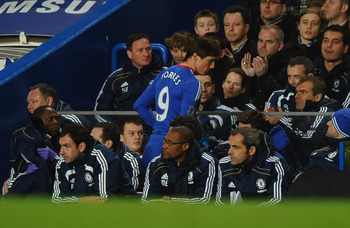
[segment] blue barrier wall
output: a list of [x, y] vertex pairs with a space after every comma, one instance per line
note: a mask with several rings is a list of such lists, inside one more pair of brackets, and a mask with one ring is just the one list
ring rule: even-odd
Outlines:
[[191, 0], [179, 0], [175, 1], [165, 0], [150, 0], [146, 1], [138, 0], [127, 1], [109, 0], [103, 5], [87, 15], [60, 33], [0, 72], [0, 116], [2, 120], [0, 124], [0, 140], [1, 144], [0, 157], [0, 184], [8, 177], [10, 167], [9, 163], [10, 137], [12, 132], [27, 121], [28, 115], [26, 100], [29, 87], [40, 82], [45, 82], [53, 85], [57, 90], [59, 98], [69, 103], [76, 110], [93, 110], [95, 99], [105, 79], [110, 73], [110, 52], [115, 44], [123, 42], [129, 34], [137, 32], [144, 32], [150, 35], [153, 42], [163, 43], [165, 37], [171, 36], [173, 32], [183, 30], [193, 32], [193, 16], [200, 10], [210, 8], [218, 13], [220, 20], [221, 32], [223, 35], [221, 16], [224, 9], [231, 5], [236, 4], [239, 0], [228, 1], [224, 0], [211, 1]]

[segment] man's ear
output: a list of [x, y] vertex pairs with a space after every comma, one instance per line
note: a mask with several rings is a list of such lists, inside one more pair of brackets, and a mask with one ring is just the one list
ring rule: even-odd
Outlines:
[[213, 91], [212, 93], [215, 93], [215, 84], [213, 84], [212, 83]]
[[189, 149], [190, 143], [187, 143], [183, 144], [183, 151], [185, 151]]
[[349, 5], [347, 4], [343, 4], [342, 8], [341, 9], [342, 12], [345, 13], [348, 11]]
[[245, 33], [248, 33], [250, 26], [251, 25], [247, 24], [245, 26]]
[[112, 140], [108, 140], [103, 144], [108, 148], [112, 148], [113, 146], [113, 141]]
[[280, 42], [280, 44], [278, 50], [279, 51], [281, 51], [282, 50], [284, 46], [284, 42]]
[[315, 99], [315, 101], [319, 102], [322, 98], [323, 97], [322, 93], [318, 93], [320, 94], [316, 94]]
[[251, 146], [249, 150], [248, 154], [252, 156], [256, 153], [256, 147], [255, 146]]
[[286, 11], [286, 4], [282, 4], [282, 11], [281, 15], [283, 15]]
[[120, 134], [120, 141], [124, 143], [125, 142], [123, 134]]
[[129, 59], [132, 59], [132, 52], [129, 50], [127, 50], [127, 55]]
[[86, 143], [85, 142], [81, 142], [78, 147], [79, 147], [80, 154], [81, 153], [83, 153], [85, 151], [86, 147]]
[[50, 95], [47, 99], [48, 106], [51, 106], [52, 108], [53, 104], [53, 97], [51, 96]]
[[345, 43], [344, 48], [343, 54], [346, 54], [348, 50], [349, 46], [350, 45], [346, 44]]
[[199, 57], [197, 54], [198, 53], [194, 53], [193, 56], [193, 58], [196, 62]]

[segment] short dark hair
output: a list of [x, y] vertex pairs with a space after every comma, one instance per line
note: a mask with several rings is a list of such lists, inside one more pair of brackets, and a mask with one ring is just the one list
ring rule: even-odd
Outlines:
[[289, 62], [289, 66], [302, 65], [303, 65], [305, 70], [304, 71], [304, 75], [307, 75], [314, 72], [315, 67], [312, 61], [308, 58], [304, 56], [299, 56], [292, 58]]
[[324, 81], [324, 80], [319, 77], [318, 77], [311, 75], [307, 75], [307, 76], [300, 78], [300, 80], [297, 85], [297, 86], [307, 81], [313, 82], [313, 90], [312, 88], [313, 94], [314, 96], [321, 93], [323, 97], [325, 94], [326, 96], [327, 89], [326, 85]]
[[188, 127], [184, 126], [176, 126], [169, 130], [169, 132], [176, 132], [180, 134], [181, 136], [181, 140], [190, 144], [190, 148], [194, 143], [194, 137], [193, 133]]
[[90, 147], [94, 144], [95, 141], [91, 135], [87, 128], [86, 128], [80, 124], [76, 123], [69, 123], [65, 125], [64, 125], [60, 134], [60, 137], [65, 137], [63, 136], [67, 135], [73, 140], [77, 147], [80, 143], [85, 142], [88, 149]]
[[257, 152], [261, 144], [261, 139], [260, 132], [256, 129], [248, 127], [239, 127], [234, 129], [230, 132], [230, 136], [234, 136], [238, 134], [241, 134], [243, 137], [243, 142], [242, 142], [246, 147], [248, 151], [252, 146], [255, 146], [257, 148]]
[[39, 89], [42, 94], [44, 97], [46, 99], [51, 96], [53, 99], [53, 107], [55, 107], [56, 106], [58, 102], [58, 98], [57, 93], [55, 89], [52, 85], [45, 83], [41, 83], [34, 85], [30, 87], [30, 91], [37, 89]]
[[49, 109], [53, 111], [57, 112], [55, 108], [52, 107], [47, 105], [43, 105], [45, 106], [41, 106], [35, 109], [33, 113], [33, 116], [36, 117], [41, 118], [48, 108]]
[[202, 59], [209, 56], [218, 57], [220, 56], [220, 52], [221, 50], [218, 41], [212, 38], [204, 36], [198, 36], [193, 42], [190, 48], [186, 54], [184, 61], [188, 59], [196, 53]]
[[198, 25], [197, 24], [197, 20], [200, 18], [205, 17], [210, 17], [214, 19], [217, 25], [218, 23], [219, 25], [219, 21], [217, 13], [210, 9], [206, 9], [202, 10], [196, 13], [194, 17], [194, 26]]
[[222, 19], [224, 20], [225, 15], [229, 13], [231, 14], [232, 13], [240, 13], [242, 17], [243, 21], [244, 24], [247, 25], [245, 24], [250, 24], [250, 17], [248, 12], [244, 7], [236, 5], [232, 5], [234, 6], [231, 6], [225, 9], [223, 13], [223, 17]]
[[250, 124], [252, 128], [264, 131], [264, 132], [268, 132], [269, 130], [267, 121], [264, 114], [259, 111], [251, 109], [249, 110], [243, 111], [242, 113], [238, 115], [237, 120], [238, 123], [246, 124]]
[[178, 116], [173, 119], [170, 123], [169, 125], [170, 127], [185, 126], [189, 128], [193, 133], [194, 138], [198, 141], [200, 141], [202, 136], [203, 130], [201, 122], [195, 117], [193, 116], [187, 115], [183, 115], [185, 116]]
[[135, 33], [130, 35], [129, 35], [126, 41], [126, 49], [130, 51], [132, 51], [132, 46], [134, 42], [143, 38], [147, 39], [151, 44], [151, 40], [150, 38], [147, 34], [143, 33]]
[[224, 37], [218, 33], [214, 32], [209, 32], [204, 35], [204, 36], [217, 40], [219, 42], [220, 50], [221, 50], [225, 49], [227, 45], [226, 46], [226, 41]]
[[102, 143], [104, 143], [109, 140], [112, 140], [113, 144], [113, 148], [114, 147], [119, 143], [120, 139], [120, 134], [117, 125], [107, 122], [99, 122], [94, 125], [94, 128], [103, 128], [101, 137], [103, 141]]
[[127, 123], [132, 123], [136, 125], [142, 125], [142, 127], [144, 123], [142, 119], [138, 116], [128, 116], [123, 118], [119, 121], [118, 125], [119, 133], [123, 135], [124, 133], [124, 128]]
[[328, 31], [337, 32], [339, 32], [343, 34], [342, 40], [344, 45], [348, 45], [349, 43], [348, 44], [349, 37], [349, 33], [348, 28], [343, 28], [345, 27], [338, 25], [334, 24], [332, 25], [331, 25], [325, 29], [324, 34]]

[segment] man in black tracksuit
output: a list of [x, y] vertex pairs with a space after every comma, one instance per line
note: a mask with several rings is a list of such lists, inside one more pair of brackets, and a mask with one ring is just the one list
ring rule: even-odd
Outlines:
[[[155, 77], [162, 70], [163, 62], [159, 56], [152, 54], [150, 39], [148, 35], [142, 33], [138, 34], [132, 34], [127, 39], [126, 44], [128, 59], [123, 66], [123, 67], [113, 72], [105, 81], [97, 97], [94, 110], [97, 111], [129, 111], [134, 110], [133, 105], [138, 98], [148, 86], [148, 85], [152, 83]], [[103, 116], [97, 115], [96, 118], [99, 122], [111, 122], [116, 123], [120, 120], [118, 116]]]
[[37, 194], [41, 195], [50, 194], [52, 189], [52, 182], [51, 175], [53, 175], [54, 164], [53, 163], [42, 158], [38, 150], [43, 149], [52, 151], [52, 159], [56, 156], [59, 151], [59, 146], [58, 142], [60, 127], [59, 129], [58, 116], [56, 110], [49, 106], [42, 106], [34, 110], [34, 114], [30, 114], [30, 120], [26, 126], [20, 128], [14, 132], [11, 138], [11, 146], [10, 161], [12, 166], [11, 170], [10, 177], [4, 184], [4, 190], [3, 195], [11, 196], [12, 195], [18, 195]]
[[[120, 136], [118, 128], [115, 124], [104, 122], [96, 123], [90, 134], [97, 140], [103, 144], [121, 158], [121, 161], [124, 169], [130, 179], [135, 191], [142, 191], [144, 180], [145, 172], [145, 168], [141, 159], [137, 153], [129, 149], [126, 144], [122, 143], [120, 140]], [[135, 116], [130, 118], [136, 118]], [[138, 146], [141, 147], [141, 145]]]
[[227, 156], [219, 160], [218, 177], [218, 186], [216, 199], [216, 203], [224, 205], [225, 199], [230, 199], [231, 204], [237, 203], [240, 199], [255, 198], [263, 199], [263, 205], [272, 205], [280, 202], [287, 191], [291, 182], [291, 178], [287, 162], [282, 156], [275, 152], [275, 149], [267, 134], [261, 133], [257, 130], [249, 127], [239, 127], [231, 131], [229, 141], [230, 148]]
[[60, 156], [57, 162], [52, 200], [54, 202], [66, 202], [89, 201], [104, 201], [109, 197], [118, 193], [125, 193], [127, 189], [123, 187], [128, 186], [133, 191], [130, 181], [128, 185], [124, 185], [123, 181], [125, 180], [122, 175], [125, 173], [121, 164], [120, 158], [106, 147], [95, 140], [90, 136], [90, 132], [82, 126], [77, 124], [68, 124], [62, 128], [59, 142], [61, 146]]
[[[274, 125], [278, 124], [283, 127], [288, 136], [290, 142], [302, 166], [306, 166], [309, 160], [310, 155], [313, 151], [322, 147], [328, 145], [328, 140], [325, 134], [327, 130], [327, 123], [331, 118], [328, 116], [323, 116], [286, 116], [281, 118], [281, 116], [267, 116], [266, 118]], [[317, 77], [311, 76], [306, 76], [301, 78], [296, 88], [295, 102], [296, 106], [296, 110], [304, 112], [334, 112], [342, 108], [341, 104], [338, 101], [325, 97], [326, 90], [326, 86], [323, 80]]]
[[164, 139], [164, 144], [162, 150], [162, 155], [154, 158], [147, 167], [142, 199], [143, 202], [153, 201], [149, 199], [163, 197], [163, 200], [174, 200], [189, 203], [208, 203], [212, 194], [216, 171], [215, 159], [207, 153], [203, 152], [203, 148], [194, 140], [192, 131], [183, 125], [171, 128]]

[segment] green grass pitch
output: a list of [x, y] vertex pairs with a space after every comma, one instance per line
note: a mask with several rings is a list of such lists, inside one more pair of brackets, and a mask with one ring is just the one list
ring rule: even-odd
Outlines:
[[190, 205], [178, 203], [166, 203], [159, 202], [147, 204], [143, 204], [137, 199], [129, 198], [131, 199], [113, 199], [103, 203], [84, 203], [54, 204], [48, 199], [20, 199], [4, 200], [0, 201], [1, 227], [58, 227], [62, 228], [67, 227], [94, 227], [98, 228], [111, 227], [138, 227], [142, 228], [149, 227], [180, 227], [184, 228], [191, 227], [233, 228], [250, 227], [291, 227], [295, 228], [306, 227], [325, 227], [329, 228], [350, 227], [350, 199], [289, 199], [277, 205], [268, 207], [257, 206], [252, 202], [247, 202], [243, 204], [232, 206], [217, 206], [212, 203], [201, 205]]

